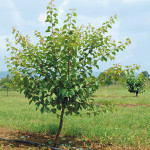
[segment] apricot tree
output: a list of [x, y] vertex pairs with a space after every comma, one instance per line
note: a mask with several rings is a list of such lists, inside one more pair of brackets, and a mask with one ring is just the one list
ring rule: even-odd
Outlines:
[[[98, 61], [107, 61], [107, 59], [114, 59], [117, 52], [125, 49], [125, 46], [130, 44], [130, 39], [127, 39], [125, 43], [113, 41], [107, 33], [109, 28], [112, 28], [112, 25], [117, 17], [111, 17], [109, 21], [105, 22], [100, 28], [95, 28], [90, 25], [77, 27], [75, 18], [77, 15], [75, 9], [71, 9], [69, 13], [67, 13], [63, 26], [59, 28], [58, 25], [59, 22], [58, 17], [57, 10], [51, 1], [47, 8], [47, 17], [46, 22], [49, 23], [48, 27], [46, 31], [48, 34], [42, 36], [40, 32], [35, 31], [35, 35], [40, 41], [36, 44], [32, 44], [28, 36], [23, 36], [20, 32], [13, 28], [13, 32], [16, 42], [14, 46], [8, 39], [7, 42], [8, 50], [11, 50], [11, 58], [7, 58], [8, 68], [13, 77], [17, 79], [20, 84], [20, 91], [24, 92], [25, 96], [29, 99], [29, 103], [34, 102], [37, 108], [40, 106], [41, 112], [47, 111], [58, 115], [60, 118], [59, 128], [57, 132], [56, 139], [56, 144], [62, 128], [64, 114], [68, 115], [74, 113], [79, 114], [81, 109], [86, 109], [89, 111], [94, 111], [95, 104], [91, 98], [90, 99], [91, 94], [95, 92], [99, 85], [96, 79], [92, 74], [92, 67], [96, 67], [99, 68]], [[93, 113], [98, 113], [98, 110]]]

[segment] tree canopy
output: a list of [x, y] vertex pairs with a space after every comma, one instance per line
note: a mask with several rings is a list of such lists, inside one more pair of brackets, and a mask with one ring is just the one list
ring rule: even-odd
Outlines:
[[146, 82], [144, 75], [141, 73], [140, 75], [139, 73], [137, 77], [136, 78], [134, 74], [132, 74], [128, 76], [127, 76], [126, 80], [127, 88], [130, 93], [136, 93], [136, 95], [137, 97], [139, 93], [143, 93], [145, 90], [144, 91], [145, 84], [145, 80]]
[[144, 77], [148, 77], [149, 79], [150, 75], [148, 72], [149, 71], [142, 71], [142, 75], [143, 73]]

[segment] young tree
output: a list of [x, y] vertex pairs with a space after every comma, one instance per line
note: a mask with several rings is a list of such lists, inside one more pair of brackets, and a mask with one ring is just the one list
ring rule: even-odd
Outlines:
[[137, 97], [139, 93], [143, 93], [144, 92], [145, 82], [146, 81], [144, 75], [141, 73], [140, 75], [139, 73], [137, 77], [136, 78], [134, 74], [129, 75], [126, 79], [126, 82], [128, 90], [130, 93], [136, 93], [136, 95]]
[[[46, 21], [49, 25], [46, 31], [49, 33], [45, 36], [42, 36], [40, 32], [35, 31], [35, 36], [39, 38], [39, 42], [35, 45], [31, 43], [28, 36], [24, 37], [20, 32], [13, 28], [13, 33], [15, 37], [16, 45], [20, 45], [18, 47], [13, 45], [9, 40], [7, 42], [8, 50], [12, 49], [11, 50], [11, 58], [7, 58], [8, 67], [11, 73], [20, 83], [20, 91], [23, 91], [26, 97], [30, 100], [28, 103], [35, 102], [37, 108], [41, 105], [41, 112], [48, 111], [46, 112], [51, 112], [60, 116], [59, 128], [57, 132], [56, 139], [56, 144], [62, 128], [64, 114], [68, 115], [73, 113], [78, 114], [80, 110], [85, 109], [89, 110], [94, 111], [94, 103], [90, 97], [98, 88], [99, 84], [97, 83], [96, 79], [92, 74], [92, 66], [99, 68], [98, 61], [107, 61], [107, 59], [114, 59], [117, 52], [125, 49], [125, 45], [130, 45], [130, 39], [127, 39], [125, 43], [120, 42], [112, 41], [110, 36], [107, 33], [109, 28], [111, 28], [113, 23], [116, 16], [105, 23], [101, 27], [96, 29], [90, 25], [77, 27], [75, 18], [77, 15], [74, 9], [70, 10], [67, 14], [63, 26], [59, 28], [58, 25], [57, 10], [54, 6], [51, 1], [49, 6], [47, 8], [47, 17]], [[95, 111], [94, 114], [99, 113]]]
[[132, 66], [126, 66], [126, 72], [125, 70], [126, 76], [126, 86], [129, 92], [132, 93], [136, 93], [136, 95], [137, 97], [139, 93], [143, 93], [144, 92], [145, 82], [146, 81], [144, 76], [143, 73], [138, 74], [137, 78], [135, 75], [135, 70], [139, 70], [140, 69], [140, 65], [138, 66], [134, 64], [135, 67], [132, 68]]

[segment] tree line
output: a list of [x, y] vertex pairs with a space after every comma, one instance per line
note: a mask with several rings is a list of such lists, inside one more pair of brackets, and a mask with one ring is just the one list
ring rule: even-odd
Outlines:
[[120, 84], [126, 87], [130, 93], [136, 93], [136, 95], [137, 97], [139, 93], [143, 93], [144, 92], [145, 84], [146, 81], [149, 77], [149, 75], [147, 71], [144, 71], [136, 75], [135, 72], [135, 71], [140, 69], [140, 65], [133, 64], [132, 66], [125, 66], [125, 68], [124, 70], [120, 64], [114, 64], [114, 66], [109, 68], [103, 72], [102, 71], [98, 77], [98, 81], [99, 80], [101, 85], [103, 86], [107, 86], [111, 85]]
[[[138, 71], [139, 67], [140, 66], [136, 66], [134, 69], [130, 66], [126, 66], [126, 69], [123, 70], [121, 65], [119, 64], [112, 66], [103, 72], [101, 72], [97, 78], [98, 81], [100, 85], [104, 86], [108, 86], [113, 85], [120, 84], [127, 87], [128, 91], [131, 93], [136, 93], [136, 96], [138, 96], [138, 94], [144, 92], [144, 90], [146, 78], [150, 79], [150, 75], [149, 75], [148, 71], [143, 71], [139, 74], [136, 75], [135, 72], [136, 68]], [[17, 90], [17, 89], [19, 86], [17, 82], [12, 78], [8, 75], [7, 76], [7, 77], [0, 79], [0, 89], [2, 90], [6, 90], [8, 96], [8, 91], [14, 89], [12, 90]]]
[[10, 90], [17, 90], [18, 89], [18, 85], [16, 81], [8, 75], [4, 78], [0, 79], [0, 90], [3, 91], [7, 91], [7, 97], [8, 95]]

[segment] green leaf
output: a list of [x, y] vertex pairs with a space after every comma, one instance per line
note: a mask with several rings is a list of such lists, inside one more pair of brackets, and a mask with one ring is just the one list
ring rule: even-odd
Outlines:
[[67, 29], [67, 25], [66, 23], [63, 27], [64, 30]]
[[51, 112], [55, 114], [56, 113], [56, 109], [54, 108], [50, 110], [52, 111]]
[[78, 91], [79, 91], [79, 87], [77, 86], [75, 86], [75, 90]]
[[42, 94], [40, 97], [41, 102], [42, 101], [44, 100], [44, 96]]
[[107, 58], [104, 56], [102, 56], [101, 61], [107, 61]]
[[116, 52], [112, 52], [113, 55], [116, 55]]
[[77, 16], [76, 12], [73, 12], [73, 16], [76, 17], [77, 17]]
[[39, 102], [37, 102], [36, 105], [36, 109], [38, 109], [41, 103]]
[[33, 96], [32, 99], [34, 102], [40, 99], [39, 98], [38, 96], [37, 96]]
[[56, 17], [59, 15], [56, 13], [54, 13], [53, 16]]
[[73, 33], [73, 31], [71, 30], [67, 33], [70, 35], [74, 34]]
[[52, 141], [48, 141], [48, 144], [52, 144]]
[[59, 29], [57, 28], [54, 29], [57, 31], [59, 31]]
[[29, 102], [29, 106], [32, 102], [32, 101], [31, 99]]
[[96, 65], [96, 68], [99, 69], [99, 67], [100, 66]]
[[66, 141], [68, 139], [64, 138], [61, 138], [62, 141]]
[[57, 105], [57, 109], [60, 110], [61, 110], [62, 107], [59, 105]]
[[107, 27], [112, 28], [110, 24], [107, 25], [109, 26]]
[[72, 21], [75, 23], [76, 23], [76, 20], [73, 19]]

